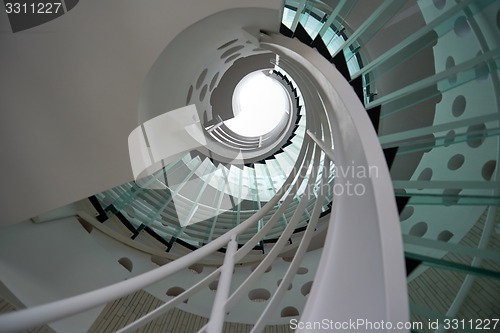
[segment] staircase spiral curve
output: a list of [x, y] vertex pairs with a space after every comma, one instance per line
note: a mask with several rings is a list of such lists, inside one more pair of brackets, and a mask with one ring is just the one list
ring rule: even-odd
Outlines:
[[[369, 322], [409, 323], [441, 320], [435, 331], [445, 331], [445, 321], [472, 319], [469, 304], [479, 302], [471, 290], [481, 282], [491, 295], [500, 295], [499, 221], [496, 208], [500, 201], [498, 180], [500, 87], [498, 72], [500, 57], [500, 4], [494, 0], [432, 1], [374, 1], [364, 5], [359, 1], [318, 1], [286, 0], [279, 32], [262, 30], [253, 36], [259, 41], [253, 55], [272, 54], [266, 73], [284, 87], [291, 102], [290, 114], [280, 131], [257, 137], [244, 137], [230, 130], [215, 108], [202, 114], [202, 127], [212, 147], [221, 146], [220, 152], [191, 151], [157, 171], [148, 181], [168, 180], [165, 189], [149, 189], [132, 181], [89, 198], [99, 215], [95, 219], [82, 212], [79, 217], [94, 225], [118, 225], [126, 231], [129, 245], [144, 249], [145, 239], [155, 239], [166, 251], [155, 254], [169, 263], [117, 284], [56, 302], [0, 316], [0, 331], [15, 331], [50, 322], [112, 301], [197, 265], [214, 268], [152, 312], [121, 328], [118, 332], [132, 332], [210, 287], [215, 292], [200, 332], [221, 332], [226, 322], [235, 322], [246, 310], [237, 304], [246, 297], [260, 302], [257, 314], [248, 314], [252, 332], [262, 332], [268, 324], [283, 324], [295, 319], [305, 323], [321, 322], [326, 318], [338, 324], [359, 318]], [[289, 288], [309, 253], [319, 248], [312, 285], [303, 295], [309, 296], [291, 311], [278, 313]], [[189, 89], [186, 104], [195, 103], [201, 110], [206, 106], [192, 95], [215, 93], [217, 84], [203, 85], [207, 72], [202, 73]], [[286, 264], [278, 286], [257, 288], [272, 265], [281, 258]], [[231, 41], [219, 47], [222, 61], [236, 63], [241, 48]], [[493, 298], [484, 297], [480, 313], [492, 320], [498, 307]], [[455, 281], [445, 297], [431, 292], [433, 283], [445, 279]], [[236, 273], [252, 264], [251, 272], [235, 284]], [[429, 332], [430, 328], [400, 327], [397, 332]], [[244, 157], [233, 160], [221, 157], [229, 150]], [[380, 331], [380, 329], [363, 327], [364, 332]], [[297, 327], [296, 332], [311, 331], [304, 327]]]

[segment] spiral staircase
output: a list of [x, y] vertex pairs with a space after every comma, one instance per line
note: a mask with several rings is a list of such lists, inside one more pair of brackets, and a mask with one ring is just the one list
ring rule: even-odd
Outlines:
[[[151, 255], [151, 260], [160, 267], [112, 285], [70, 298], [0, 316], [0, 331], [18, 331], [49, 323], [106, 303], [110, 303], [137, 291], [167, 280], [170, 287], [159, 306], [146, 315], [134, 314], [116, 326], [92, 326], [107, 331], [131, 332], [161, 319], [176, 308], [203, 318], [189, 330], [201, 332], [240, 331], [289, 331], [290, 319], [316, 323], [326, 319], [339, 323], [362, 318], [372, 322], [423, 323], [423, 327], [401, 327], [395, 331], [416, 332], [447, 331], [446, 320], [473, 325], [495, 324], [500, 294], [500, 224], [496, 207], [500, 202], [498, 177], [499, 125], [500, 4], [495, 0], [371, 1], [284, 1], [280, 32], [260, 30], [253, 35], [259, 45], [233, 40], [216, 47], [228, 71], [242, 56], [272, 55], [263, 71], [283, 86], [290, 100], [290, 112], [279, 129], [258, 137], [242, 137], [224, 124], [229, 117], [207, 101], [225, 81], [224, 75], [202, 71], [186, 92], [186, 104], [196, 104], [209, 149], [194, 150], [169, 163], [144, 180], [124, 184], [91, 196], [76, 216], [88, 231], [98, 230], [131, 247]], [[167, 186], [163, 189], [148, 187], [161, 181]], [[362, 332], [381, 331], [372, 327], [361, 327]], [[318, 331], [298, 326], [295, 332]], [[272, 273], [280, 276], [278, 284], [269, 277]], [[188, 324], [179, 322], [176, 332]], [[132, 271], [126, 260], [120, 264]], [[442, 325], [427, 327], [436, 320]], [[192, 273], [199, 278], [185, 277]]]

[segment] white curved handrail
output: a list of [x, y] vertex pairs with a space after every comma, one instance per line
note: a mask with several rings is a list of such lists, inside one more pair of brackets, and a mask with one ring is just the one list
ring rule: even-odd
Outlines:
[[[312, 144], [311, 140], [305, 139], [303, 145], [293, 169], [275, 196], [250, 218], [206, 245], [168, 264], [148, 272], [115, 284], [61, 300], [6, 314], [0, 316], [0, 332], [16, 332], [58, 320], [87, 310], [119, 298], [159, 281], [199, 261], [206, 256], [226, 246], [231, 239], [257, 223], [278, 203], [294, 181], [303, 180], [303, 175], [296, 180], [297, 170], [302, 170], [302, 163], [307, 165], [310, 161]], [[295, 194], [292, 190], [288, 195], [293, 198]], [[186, 297], [185, 292], [179, 296]], [[299, 186], [294, 186], [296, 191]]]
[[[273, 313], [278, 303], [284, 295], [288, 287], [297, 271], [314, 234], [315, 229], [319, 220], [319, 216], [321, 212], [321, 203], [324, 198], [324, 191], [320, 191], [305, 233], [290, 265], [282, 279], [277, 289], [259, 318], [256, 322], [252, 332], [258, 332], [262, 331]], [[324, 164], [323, 170], [324, 170], [321, 181], [321, 186], [323, 186], [327, 183], [328, 175], [327, 168], [324, 167], [328, 166], [330, 162], [328, 158], [326, 158]]]
[[[317, 322], [326, 319], [338, 322], [360, 318], [373, 321], [400, 322], [408, 321], [406, 282], [404, 271], [401, 235], [393, 195], [391, 182], [382, 152], [365, 111], [349, 85], [330, 64], [314, 51], [301, 43], [276, 35], [266, 39], [265, 45], [283, 56], [283, 64], [292, 76], [297, 75], [298, 84], [307, 83], [304, 95], [310, 98], [317, 112], [308, 114], [308, 134], [317, 143], [306, 137], [293, 170], [288, 176], [278, 194], [249, 219], [203, 247], [157, 269], [107, 287], [55, 302], [0, 316], [0, 332], [14, 332], [54, 321], [108, 302], [150, 285], [195, 263], [231, 242], [234, 253], [228, 251], [233, 258], [229, 262], [230, 267], [252, 249], [252, 245], [272, 227], [272, 223], [262, 229], [242, 248], [236, 251], [232, 239], [259, 221], [280, 201], [284, 194], [288, 192], [283, 207], [291, 201], [305, 176], [303, 166], [309, 166], [315, 149], [313, 168], [319, 166], [319, 147], [332, 159], [332, 136], [336, 143], [335, 159], [338, 166], [347, 167], [353, 162], [354, 166], [376, 166], [378, 171], [377, 178], [357, 179], [367, 192], [365, 197], [336, 196], [324, 250], [309, 298], [301, 320], [311, 322]], [[284, 231], [276, 246], [241, 287], [230, 296], [224, 294], [221, 298], [228, 310], [235, 303], [238, 297], [265, 269], [267, 264], [279, 253], [280, 245], [284, 245], [305, 207], [306, 201], [303, 197], [293, 220]], [[221, 273], [219, 269], [167, 303], [158, 311], [154, 311], [121, 331], [126, 332], [153, 319], [188, 297]], [[307, 236], [298, 252], [303, 254], [311, 237], [322, 204], [320, 199], [315, 206], [312, 220], [306, 231]], [[277, 301], [300, 262], [300, 256], [293, 261], [272, 301]], [[273, 309], [268, 305], [255, 328], [255, 332], [262, 328]], [[356, 180], [354, 176], [337, 172], [336, 184]], [[223, 316], [218, 312], [217, 319], [213, 318], [216, 332], [221, 327]], [[312, 184], [316, 177], [314, 168], [308, 183]], [[325, 165], [329, 165], [329, 158], [324, 158]], [[281, 206], [274, 214], [280, 216]], [[269, 222], [276, 222], [274, 215]], [[323, 173], [323, 183], [327, 176]]]
[[[313, 174], [309, 179], [307, 188], [310, 188], [316, 178], [314, 175], [320, 169], [318, 168], [321, 151], [315, 148], [310, 139], [306, 137], [297, 161], [296, 166], [302, 164], [298, 162], [304, 160], [301, 168], [295, 168], [290, 176], [300, 170], [297, 180], [295, 181], [285, 199], [277, 210], [263, 228], [259, 231], [234, 254], [234, 261], [237, 262], [243, 259], [258, 242], [258, 240], [263, 238], [278, 220], [284, 210], [292, 201], [306, 175], [308, 168], [303, 166], [311, 161], [311, 157], [314, 149], [314, 160], [312, 172]], [[241, 296], [259, 276], [263, 274], [267, 265], [270, 261], [274, 260], [286, 243], [303, 213], [307, 199], [308, 194], [302, 198], [294, 216], [283, 232], [278, 241], [261, 263], [229, 298], [222, 305], [214, 303], [214, 307], [224, 306], [226, 311], [230, 310]], [[191, 288], [176, 297], [176, 298], [161, 306], [157, 309], [119, 330], [120, 333], [130, 332], [146, 324], [152, 320], [165, 313], [175, 304], [187, 299], [187, 294], [191, 295], [199, 288], [215, 278], [217, 274], [214, 272]], [[320, 195], [315, 205], [311, 221], [307, 227], [306, 232], [309, 236], [301, 241], [301, 253], [304, 253], [312, 237], [322, 205], [322, 196]], [[317, 114], [307, 114], [309, 126], [317, 126], [320, 132], [320, 127], [326, 124], [317, 121]], [[198, 331], [203, 332], [214, 328], [211, 324], [207, 324]], [[324, 172], [322, 176], [323, 185], [328, 177], [328, 172]], [[329, 170], [327, 158], [324, 162], [323, 170]], [[266, 308], [264, 312], [271, 313], [273, 309]], [[300, 264], [300, 260], [294, 260], [296, 266]], [[220, 327], [222, 318], [219, 318], [218, 327]], [[288, 277], [291, 278], [293, 274], [288, 272]], [[217, 319], [210, 318], [210, 322]], [[216, 328], [213, 332], [217, 332]]]
[[[373, 322], [405, 323], [409, 321], [409, 314], [403, 250], [399, 221], [390, 177], [383, 153], [374, 130], [364, 108], [352, 88], [336, 69], [316, 51], [297, 41], [275, 34], [263, 37], [262, 45], [279, 54], [281, 58], [289, 60], [290, 68], [286, 70], [293, 76], [309, 77], [323, 99], [328, 115], [332, 120], [336, 165], [342, 172], [337, 172], [336, 184], [359, 184], [365, 191], [362, 196], [352, 195], [335, 196], [332, 209], [335, 213], [331, 215], [330, 226], [315, 280], [301, 319], [302, 322], [317, 323], [325, 320], [342, 323], [358, 319]], [[378, 171], [377, 177], [356, 179], [356, 175], [346, 171], [349, 167], [353, 168], [357, 166], [367, 168], [374, 165]], [[363, 327], [361, 331], [368, 332], [376, 330]], [[409, 332], [402, 329], [390, 331]], [[297, 332], [305, 331], [298, 328]]]
[[292, 182], [295, 176], [295, 172], [292, 172], [286, 180], [277, 195], [252, 216], [247, 220], [242, 223], [208, 244], [168, 264], [143, 274], [115, 284], [61, 300], [6, 314], [0, 316], [0, 332], [16, 332], [64, 318], [84, 311], [124, 296], [134, 291], [141, 289], [181, 270], [197, 262], [204, 257], [226, 246], [230, 239], [242, 232], [262, 219], [267, 212], [277, 204]]
[[[296, 193], [299, 187], [304, 175], [298, 177], [298, 180], [292, 185], [292, 190], [288, 193], [287, 197], [280, 207], [262, 229], [258, 232], [238, 250], [234, 255], [234, 261], [237, 262], [241, 260], [245, 255], [249, 253], [258, 242], [258, 240], [263, 238], [266, 234], [278, 220], [285, 208], [290, 204]], [[176, 299], [182, 297], [176, 301], [172, 300], [159, 307], [159, 308], [130, 324], [118, 331], [121, 333], [130, 332], [146, 324], [152, 320], [165, 313], [175, 304], [179, 303], [184, 300], [190, 295], [194, 293], [194, 290], [206, 285], [211, 281], [215, 279], [220, 269], [216, 270], [218, 271], [212, 273], [197, 284], [176, 297]], [[312, 153], [309, 149], [304, 160], [309, 160]], [[287, 235], [279, 237], [287, 240]], [[255, 273], [259, 272], [257, 268], [254, 272]], [[227, 307], [231, 307], [230, 303]]]

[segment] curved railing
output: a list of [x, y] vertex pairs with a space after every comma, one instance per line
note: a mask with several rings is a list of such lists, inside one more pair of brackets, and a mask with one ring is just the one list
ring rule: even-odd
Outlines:
[[[283, 23], [296, 36], [303, 32], [307, 34], [304, 39], [331, 62], [339, 55], [348, 63], [343, 77], [323, 58], [306, 46], [276, 35], [262, 36], [262, 46], [280, 55], [279, 66], [296, 79], [308, 107], [307, 135], [296, 156], [288, 157], [296, 163], [287, 179], [281, 183], [274, 196], [254, 214], [240, 211], [233, 215], [242, 223], [227, 232], [215, 227], [216, 218], [206, 231], [194, 227], [187, 231], [198, 237], [206, 232], [202, 247], [160, 268], [117, 284], [57, 302], [1, 316], [0, 331], [16, 331], [56, 320], [110, 301], [163, 279], [194, 263], [220, 263], [207, 258], [214, 252], [222, 249], [226, 253], [224, 265], [156, 310], [121, 330], [125, 332], [136, 329], [184, 301], [218, 278], [219, 282], [210, 321], [201, 331], [220, 331], [225, 311], [229, 311], [259, 278], [277, 255], [286, 250], [285, 244], [296, 227], [303, 225], [302, 241], [283, 280], [254, 326], [253, 331], [261, 331], [272, 315], [275, 306], [293, 277], [317, 225], [325, 193], [321, 190], [329, 181], [330, 160], [336, 163], [333, 207], [322, 257], [301, 321], [314, 322], [325, 319], [340, 323], [357, 317], [373, 322], [408, 322], [408, 302], [411, 306], [413, 319], [454, 319], [471, 293], [475, 278], [498, 278], [498, 248], [491, 239], [499, 239], [494, 231], [500, 195], [498, 191], [499, 80], [498, 15], [498, 3], [493, 0], [433, 1], [415, 1], [412, 8], [405, 8], [411, 1], [386, 1], [372, 12], [365, 10], [358, 26], [349, 25], [346, 20], [359, 2], [340, 0], [335, 8], [318, 0], [291, 0], [285, 2]], [[410, 303], [404, 277], [403, 252], [409, 262], [437, 267], [440, 272], [456, 271], [464, 275], [447, 306], [426, 307], [415, 301], [410, 288]], [[393, 181], [393, 191], [379, 142], [385, 150], [396, 149], [396, 157], [433, 152], [443, 156], [457, 147], [452, 158], [434, 171], [435, 160], [425, 165], [421, 162], [413, 178]], [[148, 210], [147, 204], [163, 206], [166, 201], [135, 188], [122, 188], [112, 208], [148, 221], [136, 227], [141, 230], [165, 212]], [[484, 215], [482, 229], [469, 231], [475, 220], [455, 231], [449, 222], [442, 230], [436, 223], [444, 218], [438, 212], [424, 221], [416, 211], [434, 211], [432, 207], [440, 207], [449, 212], [461, 207], [464, 212], [483, 207]], [[395, 41], [374, 53], [366, 52], [377, 35], [411, 13], [416, 13], [426, 20], [419, 26], [394, 36]], [[432, 115], [430, 122], [376, 135], [361, 103], [373, 114], [378, 109], [380, 121], [398, 117], [407, 126], [412, 115]], [[248, 262], [249, 258], [261, 262], [245, 282], [230, 292], [232, 267], [237, 263]], [[410, 76], [408, 70], [394, 82], [401, 84], [384, 90], [383, 85], [400, 65], [409, 70], [416, 62], [432, 67], [432, 73]], [[456, 170], [463, 171], [471, 159], [463, 161], [467, 151], [474, 160], [487, 159], [483, 166], [461, 179]], [[275, 238], [271, 252], [257, 256], [248, 253], [267, 237]], [[322, 182], [312, 186], [314, 194], [297, 195], [304, 185], [308, 190], [318, 178], [305, 173], [309, 167], [321, 176]], [[150, 201], [127, 212], [127, 204], [136, 197]], [[190, 176], [201, 164], [201, 160], [186, 161]], [[421, 288], [430, 302], [441, 303], [440, 296]], [[362, 94], [355, 95], [345, 79], [360, 84]], [[409, 284], [424, 281], [418, 269], [409, 277]], [[220, 225], [233, 227], [229, 214], [219, 218]], [[432, 51], [427, 61], [417, 62], [413, 56]], [[462, 238], [469, 242], [475, 232], [479, 236], [476, 244], [457, 244]], [[394, 193], [401, 204], [401, 225], [394, 204]], [[351, 173], [360, 167], [369, 172], [367, 177]], [[454, 260], [456, 255], [473, 258], [470, 263]], [[400, 227], [404, 229], [405, 253], [402, 248]], [[276, 227], [284, 215], [286, 228]], [[439, 46], [457, 38], [457, 45]], [[171, 230], [173, 236], [185, 231], [180, 228]], [[168, 166], [168, 172], [180, 166], [175, 163]], [[475, 40], [478, 45], [477, 50], [469, 53]], [[377, 176], [368, 176], [372, 166]], [[186, 207], [195, 202], [185, 198]], [[206, 214], [205, 206], [195, 212]], [[493, 96], [492, 101], [477, 96]], [[491, 87], [494, 93], [485, 95]], [[489, 24], [494, 33], [485, 28]], [[82, 213], [82, 218], [93, 220]], [[452, 258], [440, 259], [446, 254]]]
[[[354, 193], [334, 197], [329, 230], [318, 272], [309, 298], [314, 300], [307, 303], [301, 321], [318, 322], [324, 317], [338, 322], [349, 321], [354, 315], [374, 321], [383, 319], [390, 322], [401, 322], [408, 321], [408, 309], [403, 305], [407, 303], [406, 294], [406, 285], [398, 217], [395, 202], [391, 200], [392, 188], [384, 156], [376, 139], [376, 134], [364, 109], [355, 93], [339, 73], [322, 57], [317, 53], [308, 51], [307, 46], [279, 35], [272, 35], [265, 44], [290, 61], [286, 70], [293, 75], [310, 80], [302, 84], [317, 93], [317, 102], [322, 104], [330, 120], [331, 130], [335, 144], [335, 161], [337, 168], [336, 184], [357, 184], [366, 191], [361, 195]], [[378, 170], [377, 176], [357, 179], [355, 175], [344, 172], [350, 165], [367, 168], [375, 166]], [[324, 305], [332, 299], [343, 299], [337, 304], [333, 301], [327, 309]], [[385, 305], [377, 310], [373, 307], [374, 302]], [[356, 277], [356, 287], [352, 288], [352, 277]], [[370, 267], [371, 274], [366, 274], [366, 267]]]
[[[303, 1], [287, 0], [283, 23], [290, 29], [289, 34], [318, 49], [328, 59], [343, 54], [347, 60], [356, 56], [364, 58], [358, 69], [352, 68], [344, 76], [352, 82], [361, 81], [365, 94], [362, 99], [368, 112], [382, 124], [379, 139], [385, 152], [393, 151], [396, 167], [391, 170], [401, 221], [409, 279], [408, 284], [412, 320], [417, 323], [452, 321], [472, 321], [477, 317], [493, 318], [499, 309], [497, 302], [480, 296], [477, 290], [485, 290], [485, 294], [497, 294], [499, 277], [498, 230], [495, 226], [498, 221], [498, 167], [499, 141], [498, 120], [500, 107], [498, 59], [499, 3], [491, 0], [385, 2], [372, 6], [373, 10], [356, 11], [350, 26], [344, 25], [357, 1], [340, 1], [334, 9], [319, 0]], [[433, 286], [437, 280], [449, 282], [446, 289], [435, 292]], [[398, 29], [398, 20], [405, 25], [405, 29]], [[344, 28], [345, 39], [337, 34]], [[353, 49], [348, 43], [358, 43]], [[378, 94], [367, 92], [367, 87]], [[461, 163], [452, 163], [459, 158]]]
[[[282, 197], [276, 196], [248, 220], [203, 247], [168, 264], [152, 271], [113, 285], [63, 300], [0, 316], [0, 331], [5, 332], [15, 332], [66, 317], [86, 310], [113, 300], [145, 287], [192, 265], [218, 249], [227, 246], [226, 256], [240, 258], [247, 254], [260, 239], [278, 219], [282, 211], [291, 200], [286, 200], [280, 208], [259, 232], [239, 250], [231, 252], [234, 246], [227, 243], [234, 244], [234, 238], [243, 231], [263, 218], [269, 208], [273, 207]], [[202, 286], [206, 286], [210, 282], [217, 277], [215, 272], [212, 275], [173, 299], [167, 306], [174, 305], [186, 299], [195, 290]], [[316, 167], [319, 160], [320, 151], [314, 147], [309, 139], [308, 144], [304, 146], [301, 156], [297, 163], [309, 163], [314, 152]], [[305, 176], [302, 170], [299, 178], [299, 184], [295, 183], [288, 195], [287, 199], [292, 198], [300, 184], [300, 180]], [[290, 187], [296, 174], [292, 172], [283, 186], [283, 190]], [[282, 237], [287, 233], [293, 232], [293, 223], [290, 223]], [[228, 268], [226, 264], [221, 268], [223, 272], [228, 269], [232, 272], [232, 267]], [[264, 271], [258, 267], [254, 272], [258, 274]], [[303, 196], [302, 209], [308, 196]], [[298, 221], [300, 215], [296, 214], [295, 225]], [[214, 308], [220, 307], [217, 303]], [[221, 285], [219, 290], [224, 290]]]
[[[121, 220], [127, 219], [126, 224], [132, 233], [132, 238], [136, 238], [141, 231], [145, 230], [158, 236], [168, 249], [177, 241], [191, 248], [196, 248], [211, 241], [250, 216], [266, 202], [275, 195], [296, 159], [305, 136], [306, 117], [298, 114], [291, 129], [292, 133], [287, 142], [280, 147], [280, 152], [269, 152], [265, 159], [250, 166], [219, 164], [216, 158], [212, 160], [201, 155], [186, 155], [179, 161], [168, 165], [158, 172], [159, 178], [164, 178], [164, 174], [178, 174], [178, 184], [170, 183], [167, 190], [155, 191], [139, 187], [134, 183], [124, 184], [96, 195], [98, 203], [105, 212], [101, 217], [102, 222], [111, 218], [118, 213]], [[304, 190], [304, 185], [298, 192], [294, 201], [283, 213], [281, 220], [265, 238], [266, 243], [278, 238], [292, 216]], [[300, 231], [307, 225], [316, 197], [311, 197], [297, 230]], [[296, 97], [294, 105], [296, 111], [304, 109], [299, 90], [295, 86], [292, 90]], [[240, 244], [244, 244], [259, 227], [249, 229], [237, 239]], [[332, 193], [327, 193], [321, 214], [326, 214], [331, 203]], [[191, 217], [193, 224], [185, 225], [179, 222], [181, 215]], [[276, 75], [285, 78], [287, 83], [292, 81], [277, 67], [274, 71]], [[234, 200], [233, 207], [221, 207], [223, 196], [226, 201]], [[203, 192], [208, 187], [216, 198], [215, 200]], [[252, 204], [244, 207], [239, 205], [243, 199]], [[269, 218], [279, 206], [275, 206], [265, 217]], [[200, 188], [195, 194], [190, 191], [193, 187]], [[328, 183], [333, 182], [333, 175], [328, 179]], [[189, 189], [184, 191], [184, 186]]]
[[[378, 168], [377, 178], [362, 179], [360, 183], [366, 191], [362, 196], [350, 196], [345, 193], [334, 198], [334, 206], [325, 248], [303, 318], [309, 321], [328, 312], [328, 319], [342, 318], [354, 305], [357, 312], [371, 319], [405, 321], [407, 312], [402, 304], [406, 304], [401, 241], [399, 235], [395, 203], [389, 199], [392, 189], [380, 146], [370, 139], [369, 120], [359, 102], [351, 103], [350, 99], [356, 97], [334, 68], [314, 54], [299, 59], [306, 67], [297, 62], [304, 46], [274, 35], [265, 45], [282, 54], [281, 66], [296, 79], [302, 90], [304, 100], [310, 108], [317, 111], [307, 113], [307, 136], [304, 140], [293, 169], [275, 196], [247, 220], [200, 248], [161, 267], [119, 283], [66, 299], [0, 316], [0, 332], [12, 332], [51, 322], [108, 302], [150, 285], [200, 261], [221, 248], [225, 248], [225, 263], [217, 270], [151, 313], [122, 329], [121, 332], [129, 332], [164, 313], [219, 277], [219, 282], [209, 323], [199, 332], [219, 332], [224, 322], [224, 316], [252, 286], [281, 252], [301, 220], [313, 191], [317, 191], [317, 198], [300, 244], [282, 282], [273, 295], [252, 331], [257, 332], [262, 330], [296, 272], [314, 234], [324, 202], [328, 182], [333, 144], [335, 140], [335, 163], [341, 167], [347, 167], [352, 162], [366, 167], [371, 166]], [[235, 264], [244, 258], [266, 235], [281, 218], [282, 214], [294, 200], [305, 179], [307, 179], [306, 189], [288, 223], [274, 245], [244, 282], [230, 294], [231, 276]], [[264, 219], [269, 210], [278, 207], [249, 240], [237, 250], [236, 241], [238, 236]], [[344, 278], [355, 275], [359, 281], [355, 295], [346, 294]], [[326, 298], [349, 296], [342, 304], [343, 309], [324, 306]], [[353, 179], [340, 175], [337, 168], [336, 186]], [[368, 262], [360, 250], [360, 244], [372, 254]], [[322, 177], [318, 188], [316, 183], [317, 175]], [[372, 307], [373, 301], [386, 306]], [[365, 274], [368, 266], [372, 274]], [[353, 267], [352, 262], [360, 263]]]

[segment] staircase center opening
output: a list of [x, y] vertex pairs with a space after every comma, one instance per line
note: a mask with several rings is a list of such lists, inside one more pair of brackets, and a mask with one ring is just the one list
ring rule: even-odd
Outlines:
[[290, 114], [290, 103], [288, 94], [282, 85], [272, 77], [267, 75], [265, 71], [260, 70], [246, 75], [237, 85], [233, 93], [232, 101], [234, 118], [224, 121], [225, 125], [236, 134], [247, 137], [258, 137], [269, 133], [278, 127], [282, 119]]

